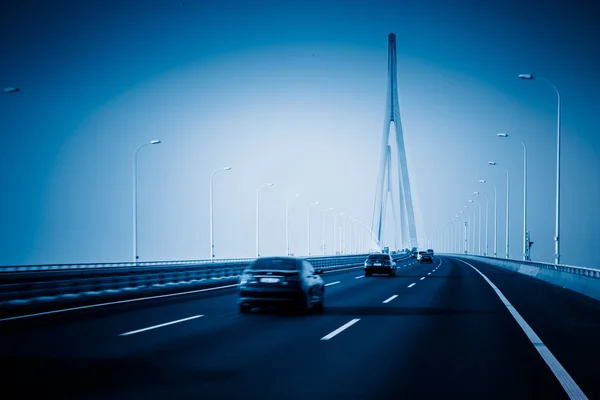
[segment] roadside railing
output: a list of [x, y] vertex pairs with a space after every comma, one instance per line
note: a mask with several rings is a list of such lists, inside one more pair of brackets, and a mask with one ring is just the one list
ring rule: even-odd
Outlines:
[[[208, 286], [216, 284], [235, 283], [242, 272], [255, 258], [250, 258], [221, 260], [213, 262], [209, 260], [130, 263], [82, 264], [68, 264], [49, 266], [25, 266], [18, 269], [0, 273], [0, 306], [11, 306], [39, 301], [46, 302], [100, 294], [107, 295], [135, 291], [165, 290], [165, 288]], [[304, 257], [316, 268], [320, 268], [325, 272], [362, 265], [368, 254], [355, 255]], [[406, 257], [398, 254], [396, 258]]]

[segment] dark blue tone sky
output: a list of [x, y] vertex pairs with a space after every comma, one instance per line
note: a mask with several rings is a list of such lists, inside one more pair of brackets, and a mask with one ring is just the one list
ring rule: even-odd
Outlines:
[[[585, 249], [599, 242], [600, 144], [598, 113], [600, 102], [599, 7], [590, 1], [453, 1], [340, 2], [306, 1], [148, 1], [129, 4], [118, 1], [18, 1], [4, 1], [0, 7], [0, 85], [21, 87], [21, 93], [0, 95], [2, 154], [0, 165], [0, 264], [109, 261], [129, 260], [131, 251], [131, 153], [140, 144], [159, 137], [164, 143], [140, 153], [140, 255], [142, 260], [204, 258], [208, 256], [208, 177], [214, 169], [231, 164], [235, 169], [215, 179], [215, 230], [217, 257], [254, 255], [254, 199], [256, 186], [271, 180], [277, 185], [272, 192], [263, 191], [263, 255], [283, 252], [284, 197], [301, 190], [305, 195], [292, 216], [294, 248], [299, 255], [306, 246], [305, 205], [314, 199], [370, 223], [385, 102], [387, 34], [394, 31], [398, 38], [398, 84], [410, 171], [418, 202], [420, 237], [431, 236], [466, 204], [479, 179], [494, 181], [498, 187], [498, 249], [504, 255], [504, 175], [485, 164], [493, 158], [511, 171], [511, 257], [521, 255], [522, 188], [520, 143], [496, 138], [496, 132], [510, 132], [529, 145], [529, 218], [535, 260], [553, 260], [556, 95], [543, 81], [525, 82], [515, 77], [522, 72], [546, 77], [560, 89], [563, 101], [562, 262], [596, 267], [600, 256]], [[321, 213], [314, 211], [314, 239], [320, 238]]]

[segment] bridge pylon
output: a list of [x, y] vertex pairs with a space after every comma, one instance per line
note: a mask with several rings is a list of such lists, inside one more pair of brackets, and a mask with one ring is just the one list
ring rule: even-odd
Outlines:
[[[388, 36], [388, 72], [387, 95], [380, 160], [372, 224], [372, 231], [375, 239], [381, 246], [388, 198], [391, 197], [394, 225], [394, 242], [398, 250], [398, 244], [408, 247], [418, 247], [415, 221], [406, 156], [398, 98], [396, 56], [396, 35], [391, 32]], [[394, 124], [397, 156], [396, 161], [396, 167], [398, 172], [397, 181], [392, 178], [392, 160], [389, 134], [392, 122]]]

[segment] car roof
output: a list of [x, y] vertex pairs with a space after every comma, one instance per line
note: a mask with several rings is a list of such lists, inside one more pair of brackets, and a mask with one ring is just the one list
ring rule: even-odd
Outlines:
[[285, 256], [269, 256], [267, 257], [260, 257], [256, 259], [259, 260], [294, 260], [298, 261], [303, 259], [299, 257]]

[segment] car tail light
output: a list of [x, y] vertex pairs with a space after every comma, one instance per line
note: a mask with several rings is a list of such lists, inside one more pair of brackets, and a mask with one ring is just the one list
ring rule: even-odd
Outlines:
[[285, 277], [285, 281], [290, 282], [296, 282], [300, 281], [300, 277], [299, 274], [292, 274], [294, 275], [289, 275]]
[[245, 273], [241, 275], [239, 283], [243, 285], [244, 284], [248, 283], [252, 283], [257, 282], [256, 278], [253, 274], [249, 273]]

